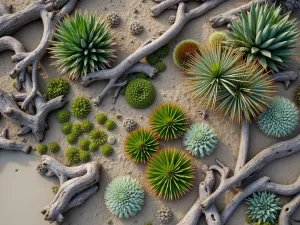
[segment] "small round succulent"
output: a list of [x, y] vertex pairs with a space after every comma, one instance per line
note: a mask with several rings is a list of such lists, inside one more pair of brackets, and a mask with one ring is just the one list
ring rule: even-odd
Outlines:
[[90, 152], [82, 150], [82, 151], [79, 152], [79, 156], [80, 160], [82, 163], [86, 163], [90, 161], [91, 160], [91, 156]]
[[119, 177], [112, 180], [108, 185], [105, 191], [104, 197], [106, 206], [112, 214], [117, 216], [120, 218], [129, 218], [134, 216], [141, 211], [144, 203], [144, 192], [142, 188], [138, 182], [134, 179], [128, 176]]
[[121, 19], [119, 15], [118, 14], [114, 12], [110, 12], [110, 14], [109, 12], [106, 18], [107, 23], [112, 27], [117, 27], [120, 23]]
[[158, 210], [156, 214], [156, 217], [159, 222], [163, 224], [167, 224], [172, 218], [172, 213], [170, 209], [168, 208], [162, 208]]
[[37, 152], [41, 155], [42, 155], [46, 154], [48, 149], [46, 145], [44, 144], [38, 144], [36, 148]]
[[124, 146], [126, 155], [132, 160], [136, 163], [144, 163], [148, 162], [148, 161], [158, 149], [159, 145], [156, 137], [151, 131], [146, 129], [141, 128], [135, 130], [128, 135], [125, 142]]
[[114, 150], [109, 144], [103, 144], [105, 145], [101, 146], [101, 153], [102, 155], [107, 157], [108, 156], [113, 155], [111, 154], [115, 151]]
[[150, 116], [150, 127], [151, 129], [160, 139], [165, 140], [173, 140], [182, 137], [187, 128], [187, 119], [186, 115], [184, 111], [179, 105], [170, 103], [164, 103], [153, 110]]
[[100, 113], [96, 115], [96, 120], [98, 124], [103, 124], [101, 125], [105, 124], [105, 123], [107, 120], [108, 119], [105, 113]]
[[88, 133], [92, 130], [94, 126], [92, 122], [88, 120], [84, 120], [83, 122], [82, 120], [81, 127], [81, 128], [84, 133]]
[[71, 133], [72, 131], [72, 125], [73, 127], [72, 123], [68, 122], [67, 123], [63, 123], [61, 126], [61, 131], [65, 134], [67, 135]]
[[255, 193], [250, 197], [246, 199], [246, 203], [248, 206], [247, 214], [251, 219], [253, 222], [257, 222], [260, 224], [262, 224], [266, 222], [268, 223], [275, 224], [277, 220], [279, 214], [280, 208], [280, 200], [274, 193], [270, 193], [265, 191], [266, 192], [261, 192]]
[[106, 129], [110, 131], [114, 129], [115, 129], [116, 125], [116, 123], [112, 120], [107, 120], [104, 125]]
[[261, 131], [271, 137], [278, 138], [284, 137], [292, 133], [297, 126], [298, 116], [298, 111], [294, 103], [286, 98], [282, 97], [276, 97], [272, 102], [269, 108], [260, 115], [257, 122], [259, 127]]
[[178, 43], [174, 50], [173, 55], [173, 60], [177, 67], [181, 68], [180, 69], [184, 70], [188, 69], [188, 65], [187, 64], [190, 60], [196, 53], [200, 54], [200, 44], [196, 41], [187, 39], [179, 43]]
[[168, 21], [170, 24], [174, 24], [176, 20], [176, 16], [173, 15], [169, 17]]
[[130, 132], [134, 130], [135, 128], [136, 130], [137, 124], [133, 119], [129, 118], [125, 118], [123, 122], [123, 128], [128, 132]]
[[128, 104], [132, 107], [138, 109], [142, 109], [146, 108], [150, 106], [154, 103], [156, 95], [156, 92], [154, 87], [150, 81], [138, 78], [133, 80], [127, 85], [125, 93], [125, 97]]
[[79, 148], [82, 150], [88, 151], [89, 150], [89, 146], [91, 142], [90, 141], [88, 138], [83, 138], [79, 140], [78, 143]]
[[65, 153], [65, 156], [69, 164], [75, 164], [80, 162], [80, 152], [78, 148], [74, 147], [71, 147], [67, 149]]
[[52, 188], [52, 192], [55, 194], [57, 194], [57, 193], [59, 189], [57, 186], [53, 186]]
[[72, 111], [72, 115], [76, 118], [78, 119], [82, 119], [86, 117], [91, 111], [91, 105], [88, 99], [84, 97], [75, 97], [77, 98], [73, 99], [71, 107]]
[[294, 94], [294, 99], [297, 105], [300, 106], [300, 86], [298, 86], [295, 91]]
[[60, 149], [60, 147], [58, 143], [56, 142], [51, 142], [48, 144], [48, 148], [51, 153], [57, 153]]
[[89, 151], [94, 152], [96, 152], [99, 148], [99, 144], [97, 142], [93, 141], [91, 141], [89, 145]]
[[159, 60], [159, 57], [155, 54], [153, 53], [147, 56], [146, 57], [146, 62], [151, 65], [155, 65]]
[[161, 61], [160, 61], [155, 64], [155, 68], [160, 72], [164, 72], [166, 70], [166, 66], [165, 63], [164, 63]]
[[212, 128], [211, 128], [206, 124], [203, 123], [199, 124], [194, 124], [190, 126], [190, 127], [185, 134], [183, 139], [183, 143], [186, 150], [192, 155], [201, 158], [208, 156], [215, 150], [217, 143], [217, 139], [215, 134]]
[[63, 123], [65, 123], [69, 121], [71, 117], [71, 113], [67, 110], [66, 109], [63, 109], [59, 110], [56, 114], [56, 118], [58, 122], [62, 124]]
[[83, 131], [80, 123], [74, 123], [72, 127], [71, 133], [76, 136], [79, 137], [81, 134], [82, 136]]
[[107, 134], [102, 130], [93, 129], [90, 133], [90, 135], [91, 139], [99, 145], [102, 145], [106, 143], [107, 141]]
[[228, 38], [228, 36], [223, 32], [215, 32], [210, 36], [209, 40], [209, 44], [212, 46], [216, 46], [222, 44], [222, 42], [227, 40]]
[[72, 133], [68, 134], [66, 138], [68, 143], [71, 144], [71, 145], [76, 143], [78, 139], [78, 136]]
[[65, 96], [69, 93], [70, 89], [70, 85], [66, 79], [59, 77], [55, 77], [48, 82], [46, 86], [46, 95], [48, 99], [52, 99], [57, 97], [60, 96]]
[[191, 160], [189, 156], [180, 150], [171, 148], [167, 148], [162, 150], [157, 153], [152, 157], [147, 165], [146, 170], [146, 179], [151, 191], [156, 195], [161, 198], [170, 200], [179, 198], [186, 194], [190, 190], [194, 183], [194, 167]]
[[95, 14], [91, 15], [87, 13], [81, 14], [77, 10], [74, 17], [67, 15], [57, 28], [57, 32], [55, 33], [56, 41], [53, 41], [53, 46], [49, 49], [56, 61], [54, 63], [58, 68], [61, 73], [67, 73], [72, 80], [76, 80], [80, 77], [92, 72], [109, 67], [111, 62], [116, 58], [115, 54], [116, 50], [114, 49], [115, 43], [109, 27], [105, 20], [102, 21], [96, 18]]
[[107, 140], [107, 143], [110, 145], [114, 145], [116, 142], [117, 141], [115, 137], [113, 136], [109, 136]]
[[157, 50], [152, 54], [154, 54], [160, 59], [167, 57], [167, 56], [169, 52], [169, 48], [167, 44], [163, 46]]
[[134, 21], [136, 22], [131, 23], [130, 27], [130, 31], [132, 35], [140, 35], [144, 30], [143, 26], [138, 22]]

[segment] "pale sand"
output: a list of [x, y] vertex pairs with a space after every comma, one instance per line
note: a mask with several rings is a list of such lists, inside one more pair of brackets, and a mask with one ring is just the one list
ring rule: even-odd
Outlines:
[[[163, 206], [169, 207], [173, 213], [173, 218], [170, 224], [176, 224], [185, 214], [198, 196], [198, 184], [203, 178], [200, 168], [202, 164], [213, 164], [217, 157], [233, 170], [238, 152], [239, 142], [239, 125], [230, 123], [228, 119], [210, 112], [207, 123], [214, 128], [219, 140], [218, 148], [213, 155], [202, 160], [194, 160], [197, 168], [195, 185], [191, 192], [179, 200], [171, 201], [163, 201], [146, 193], [146, 202], [142, 212], [135, 217], [127, 220], [121, 220], [111, 215], [105, 206], [103, 198], [105, 188], [111, 179], [120, 175], [130, 175], [144, 184], [144, 166], [134, 164], [123, 155], [123, 141], [127, 134], [122, 127], [122, 121], [116, 120], [119, 128], [111, 133], [118, 138], [118, 143], [114, 146], [115, 152], [111, 158], [105, 158], [96, 153], [94, 158], [99, 157], [103, 167], [101, 175], [99, 192], [81, 206], [66, 213], [64, 225], [105, 225], [109, 219], [116, 225], [128, 225], [137, 224], [142, 225], [147, 221], [151, 221], [155, 225], [159, 224], [155, 217], [156, 211]], [[40, 213], [41, 209], [51, 201], [54, 196], [50, 187], [58, 183], [57, 179], [48, 179], [36, 173], [35, 166], [40, 158], [34, 153], [27, 155], [16, 152], [0, 151], [0, 211], [1, 225], [47, 225]], [[175, 11], [170, 10], [157, 18], [150, 17], [149, 8], [156, 4], [150, 0], [143, 2], [139, 0], [81, 0], [77, 5], [77, 9], [94, 12], [105, 17], [108, 12], [114, 11], [119, 13], [122, 18], [122, 22], [118, 28], [114, 29], [118, 44], [118, 54], [119, 58], [116, 64], [137, 48], [145, 41], [170, 27], [167, 20], [170, 15], [174, 15]], [[164, 61], [167, 65], [167, 70], [157, 76], [152, 82], [157, 89], [157, 100], [153, 106], [145, 110], [136, 110], [129, 107], [126, 103], [123, 96], [119, 97], [115, 105], [111, 106], [111, 92], [104, 100], [100, 107], [94, 107], [89, 119], [94, 120], [95, 114], [104, 111], [112, 118], [117, 114], [122, 114], [123, 118], [132, 117], [142, 126], [147, 126], [149, 112], [160, 103], [168, 101], [175, 101], [184, 107], [192, 122], [203, 122], [201, 116], [197, 113], [198, 109], [184, 92], [182, 85], [182, 76], [173, 63], [171, 54]], [[207, 20], [211, 17], [248, 1], [230, 0], [204, 16], [188, 23], [186, 27], [169, 45], [171, 53], [175, 44], [184, 39], [195, 39], [201, 43], [206, 40], [213, 31]], [[276, 161], [265, 168], [259, 175], [268, 175], [276, 182], [287, 184], [294, 182], [300, 172], [300, 153], [290, 157]], [[24, 45], [28, 51], [33, 50], [39, 42], [42, 34], [42, 22], [34, 22], [20, 30], [15, 35]], [[249, 159], [266, 147], [279, 141], [267, 137], [258, 130], [254, 122], [251, 126], [250, 150]], [[13, 66], [10, 60], [11, 51], [0, 54], [1, 88], [7, 91], [13, 91], [11, 79], [8, 75]], [[68, 148], [64, 137], [59, 130], [60, 126], [55, 120], [54, 115], [50, 115], [50, 129], [47, 133], [44, 143], [52, 141], [60, 142], [62, 149]], [[93, 83], [89, 88], [82, 88], [77, 82], [72, 82], [72, 91], [68, 99], [72, 99], [74, 95], [96, 96], [104, 86], [104, 82]], [[51, 78], [59, 75], [55, 67], [49, 65], [52, 61], [47, 55], [41, 63], [46, 72], [40, 80], [40, 90], [44, 91], [44, 84]], [[227, 225], [241, 225], [246, 224], [244, 215], [246, 208], [243, 203], [228, 222]], [[134, 21], [140, 21], [145, 27], [145, 31], [141, 36], [133, 37], [129, 31], [129, 24]], [[15, 11], [23, 8], [31, 2], [30, 0], [4, 0], [5, 3], [13, 5]], [[278, 84], [279, 95], [283, 95], [292, 99], [293, 92], [299, 82], [297, 80], [288, 91], [284, 91], [282, 84]], [[16, 127], [6, 120], [1, 118], [0, 127], [9, 126], [12, 139], [23, 139], [15, 135]], [[232, 197], [234, 193], [228, 191], [225, 196], [220, 197], [217, 203], [218, 209], [223, 209], [225, 205]], [[171, 146], [183, 149], [180, 141], [161, 143], [162, 146]], [[35, 145], [34, 135], [28, 135], [23, 138]], [[300, 220], [300, 209], [292, 218]], [[299, 125], [297, 129], [288, 139], [296, 135], [300, 130]], [[291, 67], [296, 70], [300, 59]], [[63, 151], [56, 158], [62, 161]], [[203, 217], [198, 224], [205, 224]], [[134, 8], [138, 10], [137, 14], [132, 13]], [[282, 204], [287, 200], [282, 198]], [[299, 48], [295, 51], [299, 52]]]

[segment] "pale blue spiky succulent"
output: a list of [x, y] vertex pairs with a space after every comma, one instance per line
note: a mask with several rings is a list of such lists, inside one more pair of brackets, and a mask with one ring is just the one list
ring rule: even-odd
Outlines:
[[202, 123], [200, 124], [192, 124], [184, 136], [183, 143], [184, 145], [186, 150], [192, 155], [197, 157], [202, 158], [209, 155], [215, 150], [217, 143], [217, 139], [215, 134], [212, 128], [211, 128], [206, 124]]
[[144, 203], [144, 192], [141, 186], [137, 182], [136, 180], [128, 176], [124, 176], [116, 178], [109, 183], [106, 189], [104, 198], [105, 200], [105, 204], [112, 214], [117, 216], [120, 218], [128, 218], [134, 216], [139, 212], [140, 212]]
[[280, 200], [274, 193], [270, 193], [265, 191], [266, 192], [261, 192], [255, 193], [250, 197], [246, 199], [246, 203], [248, 207], [247, 213], [253, 222], [258, 222], [259, 224], [267, 222], [273, 224], [275, 224], [277, 220], [280, 208], [279, 203], [280, 205]]
[[282, 97], [276, 97], [272, 102], [269, 108], [259, 116], [258, 121], [258, 126], [260, 130], [269, 136], [276, 138], [284, 137], [292, 133], [295, 128], [296, 128], [298, 119], [298, 111], [294, 103], [286, 98]]

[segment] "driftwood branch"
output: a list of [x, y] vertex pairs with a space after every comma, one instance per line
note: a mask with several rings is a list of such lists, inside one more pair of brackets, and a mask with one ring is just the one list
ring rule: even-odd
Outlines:
[[0, 137], [0, 149], [3, 150], [16, 151], [20, 151], [25, 153], [28, 154], [32, 148], [32, 147], [22, 142], [14, 141], [8, 139], [8, 131], [6, 127], [2, 132], [2, 133]]
[[290, 225], [290, 218], [295, 211], [296, 211], [300, 204], [300, 193], [298, 193], [292, 200], [292, 201], [285, 205], [284, 206], [281, 210], [279, 217], [279, 225]]
[[298, 77], [298, 75], [296, 71], [284, 71], [282, 72], [277, 73], [273, 74], [272, 73], [273, 80], [277, 82], [283, 82], [286, 90], [290, 87], [292, 81], [295, 81]]
[[44, 155], [40, 164], [37, 165], [37, 171], [41, 174], [47, 176], [57, 176], [60, 181], [60, 186], [58, 191], [51, 203], [44, 208], [41, 212], [45, 216], [45, 220], [49, 221], [50, 223], [55, 222], [60, 225], [64, 220], [63, 213], [72, 208], [82, 204], [86, 200], [98, 191], [98, 184], [100, 177], [100, 164], [95, 161], [88, 163], [75, 167], [68, 167], [64, 166], [58, 162], [53, 158], [49, 156]]

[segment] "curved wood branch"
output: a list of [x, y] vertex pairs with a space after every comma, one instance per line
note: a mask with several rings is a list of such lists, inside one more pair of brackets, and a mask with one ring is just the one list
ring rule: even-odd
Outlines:
[[290, 87], [292, 81], [295, 81], [298, 77], [298, 75], [296, 71], [285, 71], [281, 72], [273, 74], [272, 75], [273, 80], [277, 82], [283, 82], [286, 90]]
[[279, 217], [279, 225], [290, 225], [290, 218], [292, 214], [296, 211], [300, 204], [300, 193], [298, 193], [288, 204], [284, 205], [282, 209], [281, 210]]
[[181, 2], [186, 2], [191, 0], [165, 0], [167, 1], [162, 1], [158, 4], [155, 6], [151, 8], [151, 14], [154, 18], [155, 17], [159, 15], [163, 12], [168, 9], [176, 9], [177, 7], [176, 5], [180, 3]]
[[22, 142], [14, 141], [8, 139], [8, 131], [6, 127], [2, 132], [2, 135], [0, 137], [0, 149], [3, 150], [16, 151], [20, 151], [25, 153], [28, 154], [32, 148], [32, 147]]

